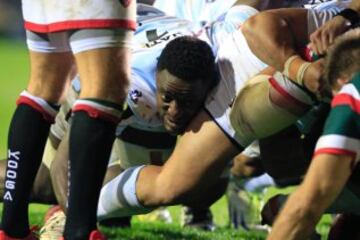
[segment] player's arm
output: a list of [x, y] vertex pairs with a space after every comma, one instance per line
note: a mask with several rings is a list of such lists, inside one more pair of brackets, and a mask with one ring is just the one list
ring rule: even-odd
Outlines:
[[346, 155], [320, 154], [313, 159], [305, 178], [303, 182], [300, 186], [289, 198], [279, 216], [276, 220], [272, 230], [268, 238], [270, 240], [277, 240], [308, 239], [326, 208], [328, 208], [338, 195], [343, 188], [351, 173], [352, 156]]
[[307, 10], [303, 9], [278, 9], [276, 10], [271, 10], [262, 12], [248, 19], [244, 24], [241, 29], [252, 52], [260, 59], [269, 65], [275, 67], [278, 71], [283, 71], [285, 61], [290, 57], [296, 53], [296, 46], [304, 46], [308, 41], [306, 21], [307, 23]]
[[349, 6], [349, 8], [350, 8], [358, 12], [359, 14], [360, 12], [360, 0], [352, 0], [352, 1]]
[[172, 155], [162, 168], [146, 167], [140, 173], [137, 183], [137, 195], [142, 203], [146, 205], [157, 205], [162, 203], [167, 204], [186, 203], [191, 204], [198, 201], [202, 197], [204, 198], [201, 193], [205, 194], [204, 189], [211, 186], [221, 174], [230, 159], [234, 157], [237, 152], [237, 148], [228, 138], [205, 111], [201, 111], [192, 121], [188, 127], [186, 132], [179, 140]]
[[112, 212], [118, 216], [123, 216], [137, 214], [147, 212], [149, 207], [155, 207], [161, 205], [171, 205], [181, 203], [193, 206], [204, 201], [211, 201], [218, 196], [210, 196], [209, 193], [215, 183], [230, 159], [234, 157], [239, 150], [230, 140], [206, 112], [202, 110], [192, 120], [184, 134], [178, 142], [172, 154], [163, 167], [159, 166], [149, 165], [127, 169], [121, 174], [103, 187], [100, 196], [98, 214], [100, 218]]
[[311, 63], [303, 59], [298, 52], [299, 48], [304, 46], [309, 42], [307, 22], [307, 18], [308, 10], [304, 9], [276, 9], [259, 13], [246, 21], [241, 29], [244, 34], [248, 44], [253, 53], [260, 59], [280, 72], [284, 72], [287, 77], [299, 84], [304, 86], [309, 90], [315, 93], [319, 92], [323, 86], [321, 77], [323, 68], [321, 60]]

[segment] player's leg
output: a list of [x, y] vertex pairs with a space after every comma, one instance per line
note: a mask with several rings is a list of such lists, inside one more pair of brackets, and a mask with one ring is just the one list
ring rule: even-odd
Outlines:
[[[61, 207], [62, 210], [66, 212], [67, 205], [68, 181], [69, 159], [69, 135], [70, 134], [66, 133], [59, 145], [57, 149], [57, 153], [52, 161], [50, 169], [51, 181], [58, 203]], [[122, 170], [119, 164], [115, 164], [107, 168], [106, 174], [104, 180], [104, 184], [105, 184], [120, 174]]]
[[[58, 102], [62, 95], [65, 88], [67, 79], [71, 71], [73, 63], [72, 55], [67, 52], [51, 52], [52, 50], [47, 48], [45, 52], [37, 49], [36, 41], [47, 44], [47, 46], [52, 47], [52, 43], [42, 39], [30, 39], [34, 33], [28, 33], [28, 40], [34, 40], [29, 44], [30, 50], [30, 80], [26, 91], [22, 92], [17, 102], [17, 107], [13, 116], [9, 131], [8, 146], [8, 158], [5, 182], [4, 204], [2, 220], [2, 229], [10, 236], [19, 238], [24, 237], [29, 233], [28, 210], [28, 200], [35, 177], [41, 162], [42, 156], [50, 125], [53, 121], [58, 109]], [[37, 34], [36, 37], [41, 38]]]
[[[150, 165], [127, 169], [120, 175], [103, 187], [100, 197], [100, 202], [98, 212], [100, 218], [104, 212], [112, 212], [120, 216], [130, 215], [147, 211], [146, 207], [154, 207], [164, 205], [171, 205], [180, 203], [191, 205], [203, 202], [205, 197], [210, 202], [209, 196], [204, 196], [204, 192], [214, 184], [226, 166], [228, 162], [239, 150], [216, 124], [205, 111], [201, 111], [192, 121], [184, 135], [181, 137], [168, 161], [162, 167]], [[114, 191], [122, 194], [113, 194], [109, 197]], [[101, 198], [106, 195], [106, 200]]]
[[[132, 32], [127, 30], [96, 29], [76, 30], [71, 37], [71, 42], [81, 80], [81, 90], [80, 97], [73, 106], [73, 113], [69, 141], [70, 165], [70, 184], [67, 217], [64, 233], [65, 239], [87, 239], [91, 231], [96, 230], [96, 212], [99, 192], [104, 178], [111, 149], [115, 136], [115, 130], [121, 116], [124, 101], [127, 91], [129, 72], [129, 59], [130, 55], [129, 40]], [[77, 42], [82, 38], [93, 43], [93, 48], [88, 49], [78, 48]], [[112, 40], [106, 43], [97, 41], [99, 35]]]
[[[52, 189], [51, 184], [49, 184], [50, 176], [48, 168], [45, 165], [41, 164], [35, 179], [32, 190], [30, 196], [29, 202], [36, 203], [51, 204], [55, 204], [56, 202], [55, 196]], [[4, 160], [0, 160], [0, 195], [4, 195], [4, 190], [5, 174], [7, 162], [5, 158]]]
[[[66, 216], [68, 186], [69, 154], [69, 134], [66, 132], [57, 148], [56, 154], [53, 160], [50, 165], [51, 179], [59, 206], [49, 209], [47, 216], [45, 220], [44, 226], [40, 229], [40, 239], [57, 239], [62, 236], [65, 224]], [[125, 227], [130, 225], [130, 218], [118, 218], [116, 219], [108, 219], [103, 222], [99, 222], [100, 225], [110, 227]], [[110, 180], [119, 175], [122, 170], [119, 164], [108, 166], [104, 182], [105, 183]]]

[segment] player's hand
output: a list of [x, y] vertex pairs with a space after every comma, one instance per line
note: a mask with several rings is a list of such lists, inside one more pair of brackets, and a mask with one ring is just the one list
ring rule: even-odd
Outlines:
[[241, 189], [236, 183], [234, 180], [231, 180], [228, 187], [227, 192], [228, 206], [230, 222], [232, 226], [236, 229], [240, 228], [238, 227], [242, 227], [248, 231], [248, 227], [245, 221], [246, 210], [247, 211], [249, 211], [249, 206], [248, 199], [243, 199], [246, 197], [241, 195]]
[[341, 16], [336, 16], [330, 20], [310, 35], [310, 47], [316, 54], [321, 55], [325, 54], [329, 46], [333, 43], [335, 38], [339, 35], [344, 32], [349, 28], [348, 21], [344, 18]]

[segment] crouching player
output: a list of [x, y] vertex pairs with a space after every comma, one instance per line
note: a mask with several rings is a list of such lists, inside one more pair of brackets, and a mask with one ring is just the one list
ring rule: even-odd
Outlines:
[[[122, 168], [142, 164], [153, 164], [162, 165], [175, 145], [177, 134], [181, 134], [193, 115], [202, 107], [207, 92], [216, 85], [218, 76], [215, 66], [213, 53], [208, 44], [193, 37], [180, 37], [170, 42], [164, 50], [164, 46], [168, 40], [185, 34], [184, 30], [176, 29], [176, 34], [168, 33], [169, 38], [148, 40], [147, 44], [138, 44], [146, 47], [134, 51], [131, 86], [127, 100], [128, 107], [118, 128], [118, 138], [114, 145], [116, 160], [120, 155]], [[55, 160], [51, 168], [53, 175], [53, 183], [58, 197], [63, 205], [66, 205], [67, 167], [68, 156], [67, 151], [68, 146], [63, 128], [67, 127], [67, 123], [63, 121], [67, 114], [58, 115], [58, 118], [63, 118], [58, 125], [53, 126], [53, 134], [58, 140], [64, 138], [64, 142], [60, 145], [56, 158], [60, 158], [59, 161]], [[208, 207], [215, 200], [223, 194], [227, 183], [227, 179], [221, 179], [219, 185], [213, 189], [220, 192], [215, 193], [213, 199], [201, 205], [200, 213], [208, 215]], [[108, 179], [119, 174], [119, 166], [108, 168]], [[115, 216], [108, 216], [102, 204], [102, 219]], [[149, 20], [144, 16], [144, 22]], [[62, 165], [63, 171], [58, 170]], [[48, 146], [53, 146], [49, 142]], [[141, 27], [139, 32], [141, 36]]]
[[[217, 62], [221, 78], [218, 86], [209, 96], [204, 108], [192, 119], [167, 162], [162, 166], [149, 166], [139, 167], [134, 170], [127, 170], [108, 183], [108, 187], [101, 190], [100, 201], [106, 202], [105, 195], [112, 195], [112, 204], [107, 204], [107, 208], [117, 214], [130, 215], [146, 211], [150, 207], [183, 203], [195, 203], [200, 201], [206, 191], [210, 189], [229, 161], [255, 138], [268, 136], [290, 125], [310, 108], [314, 100], [309, 96], [308, 91], [318, 93], [322, 86], [321, 77], [321, 61], [310, 63], [304, 60], [301, 56], [296, 57], [297, 62], [287, 62], [290, 57], [297, 54], [297, 49], [293, 46], [304, 46], [309, 40], [309, 34], [313, 32], [320, 22], [319, 17], [324, 23], [329, 15], [312, 10], [298, 9], [280, 9], [255, 16], [261, 16], [263, 26], [268, 34], [261, 36], [265, 43], [257, 50], [272, 51], [272, 55], [263, 54], [262, 58], [281, 71], [296, 64], [296, 71], [292, 71], [288, 79], [281, 74], [269, 75], [264, 75], [254, 78], [249, 84], [245, 82], [267, 66], [251, 52], [244, 36], [244, 32], [257, 34], [258, 28], [252, 27], [251, 21], [242, 25], [240, 30], [238, 25], [235, 31], [225, 36], [217, 48]], [[242, 14], [241, 10], [237, 8], [238, 16]], [[122, 192], [121, 197], [113, 193]], [[242, 115], [249, 119], [241, 119]]]
[[[289, 198], [275, 223], [269, 239], [306, 239], [313, 230], [316, 224], [324, 212], [348, 213], [360, 215], [360, 203], [359, 184], [355, 182], [359, 175], [358, 170], [359, 151], [360, 147], [358, 121], [359, 115], [358, 110], [360, 73], [360, 33], [358, 29], [349, 32], [339, 39], [336, 45], [327, 53], [326, 70], [326, 77], [336, 95], [332, 101], [332, 109], [328, 117], [323, 134], [317, 142], [314, 157], [304, 180], [300, 186]], [[359, 230], [353, 232], [352, 239], [359, 237]]]

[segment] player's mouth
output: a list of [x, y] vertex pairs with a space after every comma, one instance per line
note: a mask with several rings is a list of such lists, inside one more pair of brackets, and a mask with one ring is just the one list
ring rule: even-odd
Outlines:
[[170, 118], [165, 116], [164, 120], [165, 126], [167, 130], [173, 132], [173, 133], [175, 132], [177, 133], [181, 131], [183, 127], [182, 121], [180, 120], [173, 120]]

